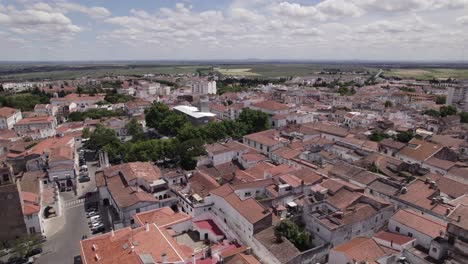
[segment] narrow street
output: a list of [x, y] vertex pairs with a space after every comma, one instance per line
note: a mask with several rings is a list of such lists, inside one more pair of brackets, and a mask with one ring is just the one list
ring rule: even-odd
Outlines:
[[62, 206], [62, 215], [54, 219], [49, 220], [47, 230], [50, 230], [46, 241], [43, 246], [43, 255], [34, 263], [43, 264], [70, 264], [74, 263], [74, 257], [80, 254], [79, 246], [79, 242], [84, 235], [90, 238], [91, 232], [88, 226], [88, 220], [85, 214], [85, 203], [98, 201], [96, 195], [90, 197], [84, 198], [84, 196], [87, 192], [91, 192], [95, 190], [95, 172], [96, 168], [94, 164], [88, 163], [90, 182], [78, 183], [77, 193], [76, 197], [74, 192], [65, 192], [60, 194]]

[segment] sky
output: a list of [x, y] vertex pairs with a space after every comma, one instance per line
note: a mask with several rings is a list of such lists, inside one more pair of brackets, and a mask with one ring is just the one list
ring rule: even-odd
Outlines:
[[468, 61], [468, 0], [265, 0], [41, 0], [0, 0], [0, 61], [112, 60], [187, 60], [252, 59], [329, 60], [425, 60]]

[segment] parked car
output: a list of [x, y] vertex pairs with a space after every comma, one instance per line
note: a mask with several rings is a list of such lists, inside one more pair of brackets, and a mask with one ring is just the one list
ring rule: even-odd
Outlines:
[[98, 213], [96, 210], [90, 210], [86, 212], [86, 215], [88, 218], [99, 214]]
[[28, 259], [24, 258], [25, 257], [21, 257], [13, 256], [15, 257], [10, 257], [8, 260], [7, 264], [23, 264], [28, 262]]
[[93, 234], [97, 234], [97, 233], [105, 231], [105, 229], [104, 225], [94, 228], [91, 229], [91, 230]]
[[26, 256], [28, 258], [42, 253], [43, 252], [42, 248], [38, 247], [36, 248], [35, 248], [27, 253]]
[[83, 177], [80, 177], [78, 181], [81, 183], [85, 182], [89, 182], [90, 181], [90, 177], [86, 176], [81, 176]]

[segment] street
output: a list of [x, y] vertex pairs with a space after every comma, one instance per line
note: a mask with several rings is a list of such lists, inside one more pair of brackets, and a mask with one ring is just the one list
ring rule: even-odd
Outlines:
[[49, 227], [45, 229], [50, 231], [46, 234], [47, 240], [43, 246], [43, 255], [34, 263], [43, 264], [63, 264], [74, 263], [74, 257], [80, 254], [79, 246], [79, 242], [84, 235], [91, 237], [91, 232], [88, 226], [88, 220], [85, 214], [85, 203], [97, 201], [96, 195], [84, 199], [85, 194], [90, 191], [94, 191], [95, 187], [95, 174], [96, 167], [88, 163], [89, 170], [89, 174], [91, 181], [84, 183], [78, 183], [77, 196], [72, 192], [66, 192], [60, 193], [62, 204], [62, 215], [48, 221]]

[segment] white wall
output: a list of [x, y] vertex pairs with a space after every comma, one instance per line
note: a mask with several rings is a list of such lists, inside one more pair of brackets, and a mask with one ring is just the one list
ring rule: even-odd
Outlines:
[[[396, 233], [398, 233], [405, 236], [408, 236], [408, 233], [412, 233], [412, 237], [416, 238], [416, 242], [419, 246], [420, 245], [426, 249], [429, 249], [431, 244], [432, 239], [433, 238], [420, 232], [394, 220], [395, 219], [390, 219], [388, 226], [389, 231]], [[397, 227], [399, 227], [399, 231], [396, 231]]]

